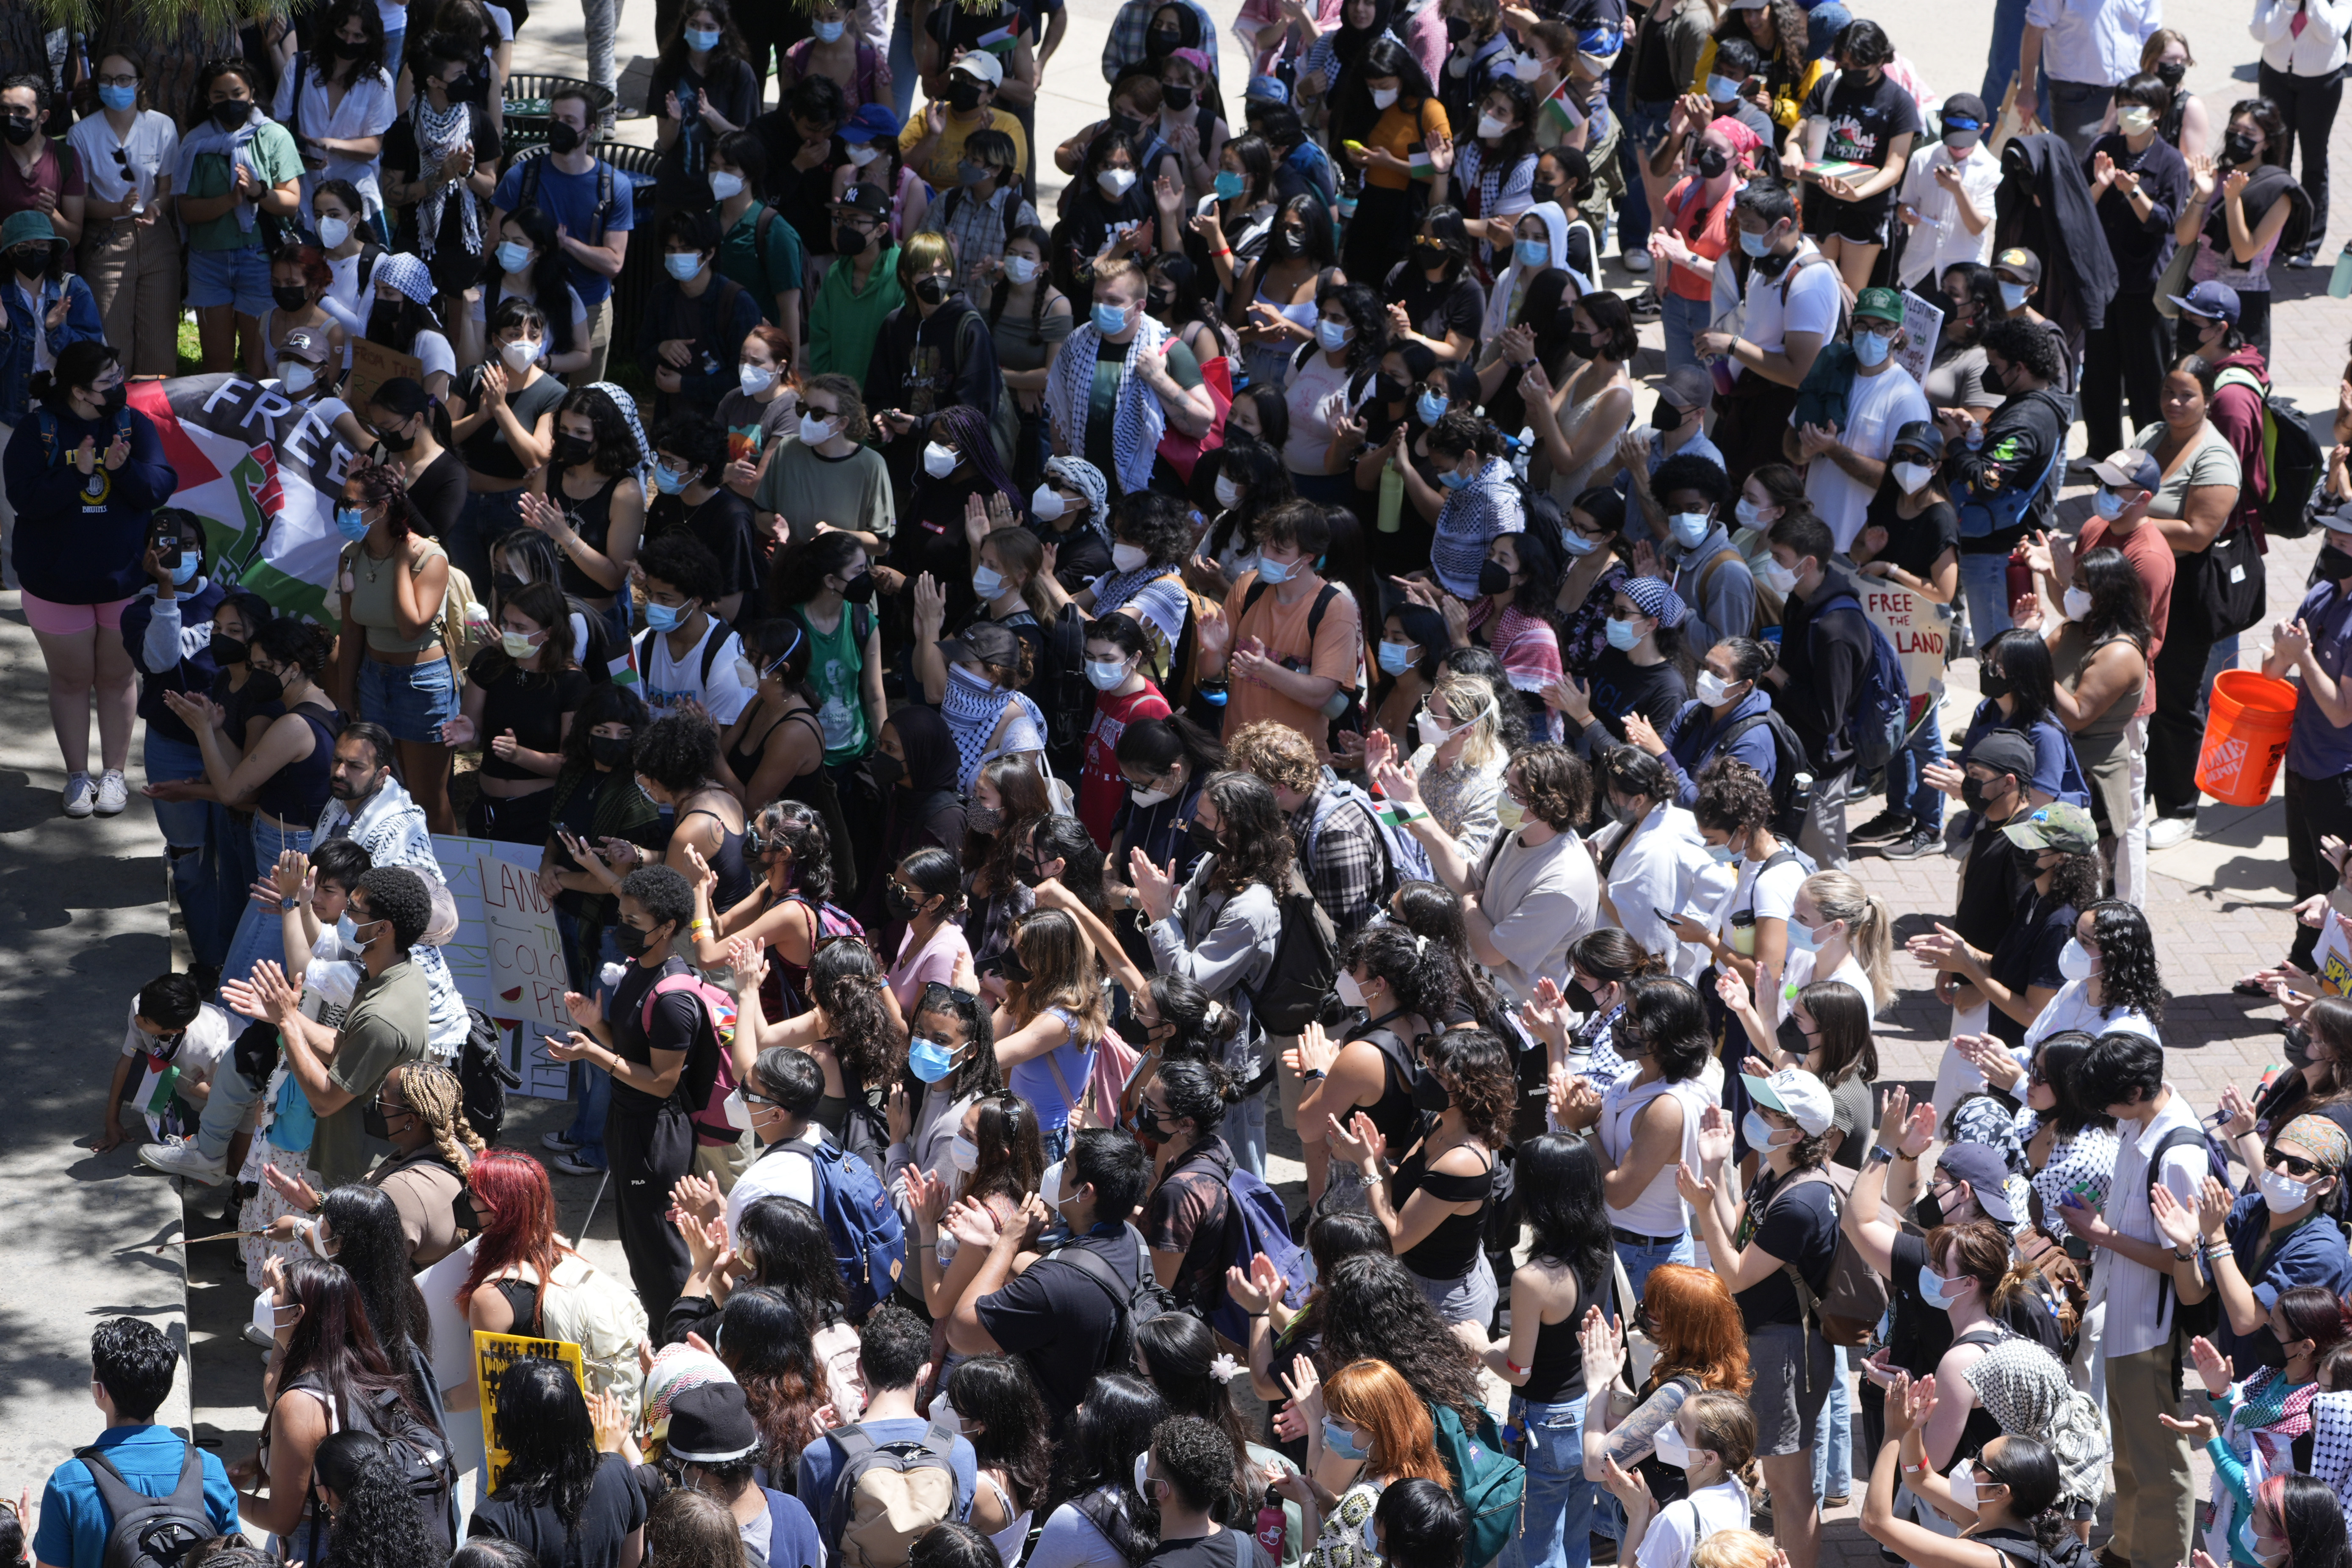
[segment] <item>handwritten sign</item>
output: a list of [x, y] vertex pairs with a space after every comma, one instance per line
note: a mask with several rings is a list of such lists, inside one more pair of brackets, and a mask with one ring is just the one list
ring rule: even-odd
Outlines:
[[458, 934], [441, 948], [461, 997], [507, 1029], [507, 1063], [525, 1079], [520, 1092], [531, 1098], [568, 1099], [568, 1068], [547, 1055], [542, 1035], [573, 1027], [562, 998], [569, 982], [553, 909], [536, 886], [541, 847], [466, 837], [436, 835], [435, 856], [457, 909]]
[[351, 343], [352, 363], [344, 392], [344, 401], [355, 410], [363, 410], [378, 386], [386, 381], [405, 377], [422, 384], [424, 374], [420, 359], [362, 338]]
[[1924, 386], [1944, 324], [1944, 311], [1911, 289], [1903, 290], [1905, 345], [1895, 354], [1897, 362], [1914, 379]]
[[2345, 933], [2343, 918], [2331, 908], [2323, 920], [2311, 972], [2319, 982], [2325, 994], [2340, 997], [2352, 994], [2352, 942], [2348, 942]]
[[584, 1360], [581, 1345], [568, 1342], [491, 1333], [477, 1330], [473, 1332], [475, 1369], [480, 1394], [480, 1409], [488, 1468], [488, 1489], [494, 1492], [501, 1483], [510, 1457], [499, 1439], [498, 1412], [502, 1377], [519, 1363], [532, 1357], [562, 1362], [585, 1395]]
[[1943, 691], [1949, 631], [1953, 616], [1951, 606], [1937, 604], [1909, 590], [1874, 580], [1867, 580], [1864, 598], [1864, 613], [1890, 640], [1901, 664], [1911, 698], [1909, 723], [1916, 724], [1927, 703], [1938, 700]]

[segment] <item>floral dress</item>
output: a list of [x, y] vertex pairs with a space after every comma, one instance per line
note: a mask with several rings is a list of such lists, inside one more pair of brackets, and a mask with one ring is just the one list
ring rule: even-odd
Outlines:
[[1586, 678], [1608, 646], [1606, 626], [1612, 611], [1614, 595], [1633, 574], [1622, 561], [1603, 572], [1588, 592], [1581, 605], [1563, 616], [1558, 635], [1560, 659], [1567, 673]]
[[1308, 1559], [1313, 1568], [1382, 1568], [1383, 1560], [1374, 1549], [1373, 1515], [1385, 1487], [1383, 1481], [1359, 1479], [1343, 1492], [1330, 1515], [1325, 1518]]
[[1507, 758], [1499, 755], [1482, 766], [1461, 762], [1450, 764], [1438, 762], [1435, 748], [1425, 745], [1415, 752], [1411, 761], [1423, 801], [1467, 861], [1478, 864], [1499, 827], [1498, 810]]

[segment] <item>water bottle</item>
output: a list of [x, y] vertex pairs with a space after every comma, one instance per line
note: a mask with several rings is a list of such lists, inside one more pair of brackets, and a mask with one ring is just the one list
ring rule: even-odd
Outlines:
[[1399, 532], [1404, 486], [1396, 458], [1391, 458], [1383, 467], [1380, 477], [1376, 520], [1376, 531], [1385, 533]]
[[1256, 1540], [1272, 1562], [1278, 1563], [1282, 1561], [1286, 1537], [1286, 1520], [1278, 1493], [1269, 1489], [1265, 1494], [1257, 1515], [1255, 1530]]
[[2348, 241], [2337, 258], [2334, 268], [2328, 289], [2329, 297], [2339, 299], [2352, 298], [2352, 241]]

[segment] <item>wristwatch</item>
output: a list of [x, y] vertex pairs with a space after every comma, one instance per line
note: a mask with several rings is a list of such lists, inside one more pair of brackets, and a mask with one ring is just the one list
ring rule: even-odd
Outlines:
[[1891, 1165], [1897, 1156], [1895, 1151], [1883, 1144], [1875, 1144], [1869, 1152], [1867, 1164], [1870, 1169], [1882, 1165]]

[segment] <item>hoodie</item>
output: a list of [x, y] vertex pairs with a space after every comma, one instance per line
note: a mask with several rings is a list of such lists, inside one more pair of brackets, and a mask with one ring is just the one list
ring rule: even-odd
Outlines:
[[1519, 294], [1523, 286], [1531, 289], [1537, 277], [1545, 271], [1562, 270], [1575, 281], [1580, 298], [1596, 288], [1591, 279], [1570, 269], [1570, 221], [1559, 203], [1555, 201], [1535, 204], [1525, 216], [1536, 216], [1545, 226], [1549, 238], [1549, 248], [1543, 268], [1525, 270], [1513, 253], [1513, 259], [1497, 277], [1489, 292], [1483, 334], [1489, 342], [1514, 322], [1514, 302], [1525, 309], [1526, 301]]
[[[0, 476], [16, 517], [9, 545], [13, 563], [25, 591], [60, 605], [102, 605], [132, 598], [147, 580], [142, 565], [152, 512], [169, 502], [179, 483], [154, 423], [136, 407], [102, 411], [98, 420], [83, 420], [60, 405], [44, 405], [26, 415], [6, 448]], [[108, 469], [101, 459], [120, 430], [128, 431], [130, 454], [119, 468]], [[100, 459], [86, 478], [70, 458], [86, 438]]]
[[[1980, 442], [1957, 444], [1950, 448], [1942, 472], [1950, 484], [1961, 530], [1961, 554], [2008, 553], [2030, 529], [2048, 527], [2054, 502], [2054, 486], [2046, 479], [2063, 460], [2065, 437], [2073, 416], [2072, 400], [2053, 387], [2011, 395], [1983, 426]], [[2017, 491], [2038, 485], [2018, 510]]]
[[[1852, 764], [1853, 754], [1845, 732], [1850, 709], [1874, 657], [1870, 640], [1879, 635], [1862, 610], [1864, 586], [1853, 569], [1839, 560], [1826, 565], [1822, 581], [1810, 596], [1792, 593], [1784, 605], [1780, 662], [1788, 678], [1774, 698], [1775, 707], [1802, 742], [1816, 777], [1829, 779]], [[1848, 595], [1852, 602], [1816, 613], [1812, 606]]]
[[1774, 701], [1762, 687], [1751, 690], [1719, 721], [1707, 705], [1695, 700], [1685, 704], [1663, 736], [1668, 750], [1661, 759], [1675, 787], [1674, 804], [1686, 808], [1695, 807], [1698, 795], [1697, 775], [1719, 755], [1728, 755], [1754, 768], [1769, 786], [1775, 782], [1777, 752], [1768, 725], [1752, 724], [1726, 748], [1720, 738], [1737, 723], [1770, 712]]
[[153, 731], [194, 747], [195, 735], [165, 704], [163, 694], [168, 690], [211, 696], [218, 672], [211, 649], [211, 618], [228, 590], [214, 579], [201, 576], [176, 589], [172, 600], [161, 600], [152, 583], [122, 612], [121, 636], [141, 676], [137, 711]]
[[2043, 261], [2043, 275], [2037, 309], [2061, 324], [2078, 355], [2087, 331], [2104, 327], [2107, 305], [2117, 290], [2118, 272], [2081, 165], [2065, 138], [2045, 132], [2013, 139], [2002, 152], [2002, 180], [1998, 189], [1995, 252], [2015, 246], [2032, 250]]
[[[2239, 501], [2223, 532], [2249, 526], [2254, 531], [2258, 546], [2266, 554], [2268, 546], [2263, 531], [2261, 498], [2268, 492], [2270, 481], [2263, 434], [2267, 390], [2271, 384], [2262, 350], [2248, 342], [2214, 362], [2217, 376], [2225, 377], [2209, 408], [2208, 420], [2226, 437], [2240, 459], [2242, 480]], [[2260, 389], [2244, 384], [2245, 375], [2261, 384]], [[2242, 373], [2238, 376], [2227, 375], [2231, 370]]]
[[952, 294], [926, 319], [912, 300], [904, 302], [882, 324], [865, 378], [865, 402], [869, 409], [895, 408], [919, 416], [961, 404], [992, 416], [1002, 386], [993, 337], [983, 316], [961, 291]]
[[[1673, 567], [1668, 584], [1691, 609], [1691, 617], [1682, 628], [1685, 645], [1697, 651], [1708, 648], [1727, 636], [1749, 637], [1755, 621], [1757, 599], [1753, 573], [1720, 521], [1716, 521], [1696, 546], [1687, 551], [1669, 542], [1664, 552]], [[1712, 564], [1728, 553], [1720, 566]]]

